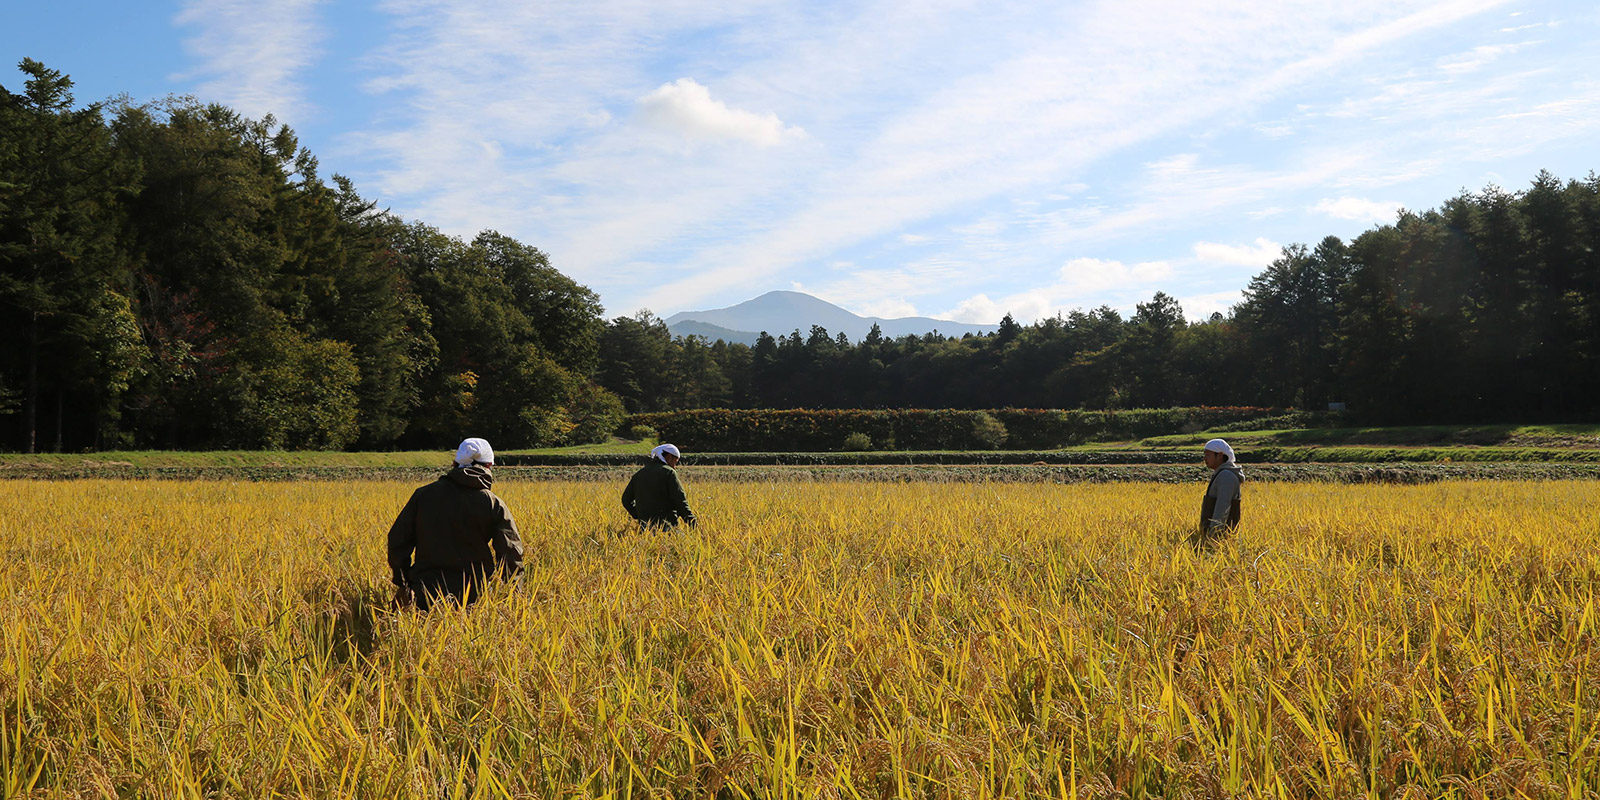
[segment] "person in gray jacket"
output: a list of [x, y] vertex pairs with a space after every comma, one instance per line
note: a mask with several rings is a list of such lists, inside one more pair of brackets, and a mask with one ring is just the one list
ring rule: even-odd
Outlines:
[[643, 526], [667, 527], [677, 525], [680, 520], [694, 526], [697, 520], [686, 499], [686, 495], [675, 471], [681, 457], [679, 449], [674, 444], [663, 444], [652, 449], [650, 463], [638, 470], [631, 478], [621, 497], [621, 502], [627, 513]]
[[1213, 473], [1202, 502], [1200, 525], [1193, 543], [1205, 549], [1211, 549], [1217, 541], [1237, 526], [1241, 518], [1240, 500], [1243, 474], [1231, 445], [1221, 439], [1212, 439], [1206, 443], [1203, 456], [1206, 465]]
[[494, 454], [487, 440], [468, 437], [457, 449], [454, 468], [437, 480], [416, 490], [399, 514], [388, 533], [388, 559], [399, 605], [416, 605], [421, 611], [438, 602], [474, 603], [487, 580], [497, 573], [506, 580], [520, 576], [524, 549], [507, 505], [491, 491]]

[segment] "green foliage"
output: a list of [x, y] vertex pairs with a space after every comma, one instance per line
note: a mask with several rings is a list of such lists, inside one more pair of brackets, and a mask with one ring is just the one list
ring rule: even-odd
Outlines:
[[591, 381], [578, 379], [572, 387], [565, 408], [572, 425], [562, 443], [567, 445], [596, 444], [609, 441], [612, 433], [622, 425], [626, 415], [621, 399]]
[[845, 436], [841, 449], [848, 451], [858, 452], [871, 450], [873, 445], [871, 437], [865, 433], [861, 432], [853, 432]]
[[272, 449], [340, 449], [352, 443], [359, 433], [355, 389], [360, 377], [351, 348], [347, 343], [313, 339], [285, 327], [261, 332], [231, 356], [220, 385], [229, 391], [223, 410], [229, 423], [226, 443], [234, 447]]
[[728, 373], [743, 374], [748, 364], [748, 348], [719, 343], [709, 346], [700, 336], [674, 338], [664, 322], [646, 309], [631, 317], [619, 317], [608, 323], [600, 339], [599, 351], [601, 367], [597, 375], [598, 382], [619, 396], [630, 413], [729, 405], [732, 385]]
[[598, 295], [554, 269], [543, 252], [493, 231], [483, 231], [471, 243], [470, 257], [481, 260], [486, 273], [507, 291], [509, 302], [525, 318], [530, 337], [553, 361], [585, 375], [594, 369], [599, 337], [603, 324], [599, 316], [601, 308]]
[[1007, 427], [988, 412], [978, 412], [970, 419], [971, 431], [971, 439], [976, 448], [988, 450], [997, 449], [1004, 445], [1008, 437]]
[[508, 445], [592, 441], [608, 435], [623, 416], [616, 399], [590, 384], [603, 328], [597, 295], [558, 272], [540, 250], [488, 230], [468, 243], [381, 212], [340, 175], [324, 184], [316, 160], [288, 127], [182, 97], [144, 106], [120, 104], [108, 123], [98, 105], [74, 110], [70, 79], [33, 61], [22, 62], [28, 85], [21, 95], [0, 89], [0, 323], [6, 341], [23, 343], [0, 351], [0, 382], [24, 407], [21, 436], [0, 435], [0, 446], [36, 447], [39, 429], [53, 426], [67, 449], [139, 443], [171, 447], [391, 447], [403, 443], [444, 447], [471, 432], [500, 434]]
[[530, 344], [524, 346], [520, 356], [509, 369], [490, 373], [480, 384], [473, 415], [473, 428], [503, 448], [542, 447], [563, 444], [575, 426], [564, 407], [574, 391], [574, 376]]

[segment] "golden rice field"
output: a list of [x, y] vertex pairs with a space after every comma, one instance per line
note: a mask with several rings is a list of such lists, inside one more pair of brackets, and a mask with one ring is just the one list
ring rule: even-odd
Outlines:
[[1409, 487], [1250, 483], [1243, 530], [1217, 554], [1199, 558], [1178, 541], [1196, 517], [1200, 485], [699, 484], [686, 475], [701, 527], [656, 535], [630, 534], [615, 498], [620, 485], [502, 483], [528, 548], [526, 581], [467, 612], [391, 612], [383, 534], [412, 487], [400, 483], [0, 482], [0, 790], [6, 798], [525, 797], [1530, 797], [1600, 797], [1600, 482], [1448, 483]]

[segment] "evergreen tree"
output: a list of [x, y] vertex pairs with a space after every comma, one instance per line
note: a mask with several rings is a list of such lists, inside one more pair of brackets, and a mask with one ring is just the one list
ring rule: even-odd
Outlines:
[[54, 446], [61, 448], [69, 414], [97, 421], [88, 441], [116, 426], [118, 403], [141, 360], [140, 345], [129, 307], [130, 259], [120, 242], [124, 198], [133, 190], [138, 167], [119, 157], [98, 103], [75, 110], [71, 79], [29, 58], [18, 65], [28, 77], [20, 95], [0, 86], [0, 309], [4, 309], [3, 338], [20, 346], [7, 348], [0, 365], [11, 375], [21, 374], [22, 448], [33, 453], [41, 446], [40, 418], [43, 395], [53, 395]]

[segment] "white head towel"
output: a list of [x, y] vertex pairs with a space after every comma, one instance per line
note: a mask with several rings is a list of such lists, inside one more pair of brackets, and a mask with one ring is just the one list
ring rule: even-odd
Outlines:
[[481, 438], [467, 438], [460, 443], [454, 459], [456, 465], [463, 467], [476, 463], [492, 466], [494, 462], [494, 453], [489, 443]]
[[1230, 445], [1222, 439], [1219, 438], [1208, 441], [1203, 450], [1223, 454], [1226, 458], [1226, 462], [1224, 466], [1239, 467], [1234, 451]]
[[681, 457], [679, 449], [673, 444], [667, 443], [654, 447], [651, 452], [652, 457], [665, 463], [665, 455], [670, 454], [676, 457]]

